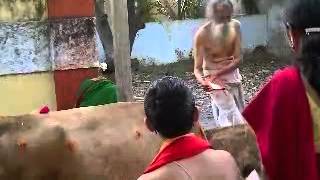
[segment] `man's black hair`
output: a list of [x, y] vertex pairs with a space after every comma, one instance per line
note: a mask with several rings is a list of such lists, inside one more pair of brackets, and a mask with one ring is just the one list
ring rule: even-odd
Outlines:
[[148, 90], [145, 97], [144, 104], [144, 108], [148, 123], [150, 124], [155, 131], [165, 138], [174, 138], [179, 136], [184, 135], [190, 132], [193, 126], [194, 121], [195, 103], [194, 97], [190, 89], [185, 85], [184, 81], [178, 78], [169, 76], [158, 80], [154, 82]]

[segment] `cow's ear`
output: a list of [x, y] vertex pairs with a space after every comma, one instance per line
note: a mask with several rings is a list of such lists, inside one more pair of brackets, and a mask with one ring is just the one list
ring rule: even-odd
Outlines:
[[199, 112], [199, 108], [197, 107], [196, 106], [193, 114], [193, 121], [197, 123], [199, 120], [200, 113]]
[[155, 130], [150, 122], [150, 121], [146, 116], [144, 119], [144, 122], [146, 126], [148, 129], [149, 130], [152, 132], [156, 131]]

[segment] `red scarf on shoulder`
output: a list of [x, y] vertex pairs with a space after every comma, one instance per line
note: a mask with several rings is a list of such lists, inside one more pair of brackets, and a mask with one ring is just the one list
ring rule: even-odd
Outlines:
[[211, 146], [207, 141], [200, 138], [192, 134], [187, 134], [189, 135], [182, 136], [174, 140], [170, 143], [161, 149], [149, 166], [148, 166], [144, 172], [144, 174], [146, 174], [158, 169], [159, 168], [167, 164], [184, 159], [186, 159], [197, 155], [205, 151], [206, 150], [211, 148]]
[[254, 130], [257, 136], [263, 162], [269, 180], [319, 180], [317, 169], [316, 156], [313, 135], [313, 131], [312, 118], [308, 100], [306, 94], [306, 90], [299, 70], [295, 67], [289, 67], [276, 73], [272, 78], [262, 89], [247, 107], [242, 114]]

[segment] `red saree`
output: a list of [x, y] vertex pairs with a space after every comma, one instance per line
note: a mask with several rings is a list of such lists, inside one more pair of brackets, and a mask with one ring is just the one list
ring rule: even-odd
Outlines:
[[316, 156], [314, 144], [312, 118], [306, 92], [299, 70], [294, 67], [290, 67], [283, 70], [276, 72], [272, 78], [263, 88], [243, 112], [245, 118], [255, 131], [261, 152], [263, 162], [267, 175], [270, 180], [320, 180], [317, 171]]

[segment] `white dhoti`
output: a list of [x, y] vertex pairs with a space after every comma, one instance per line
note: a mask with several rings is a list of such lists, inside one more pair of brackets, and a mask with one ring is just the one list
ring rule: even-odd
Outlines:
[[[223, 81], [227, 82], [226, 85], [225, 90], [215, 90], [210, 93], [211, 101], [212, 105], [213, 119], [210, 125], [213, 128], [220, 128], [232, 126], [242, 124], [246, 123], [245, 122], [241, 114], [244, 108], [244, 104], [243, 91], [241, 83], [241, 76], [238, 69], [234, 72], [221, 77]], [[210, 75], [214, 71], [204, 71], [204, 76]]]

